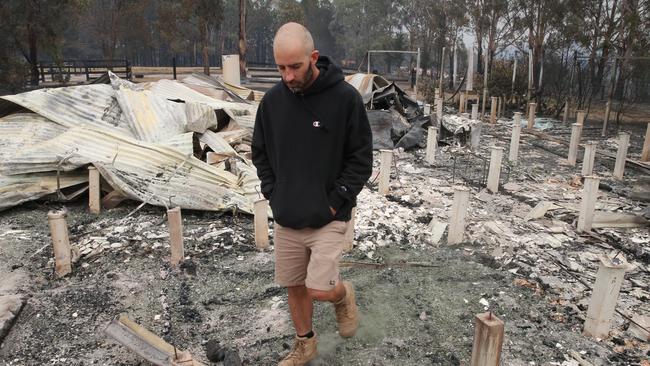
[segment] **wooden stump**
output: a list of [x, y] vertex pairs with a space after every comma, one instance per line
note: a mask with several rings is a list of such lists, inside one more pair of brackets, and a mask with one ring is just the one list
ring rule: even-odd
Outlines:
[[269, 246], [269, 236], [268, 232], [269, 228], [268, 223], [268, 201], [265, 199], [261, 199], [254, 202], [254, 227], [255, 241], [257, 249], [263, 250]]
[[450, 218], [450, 222], [448, 236], [448, 244], [457, 244], [462, 242], [464, 234], [466, 221], [465, 222], [469, 201], [469, 188], [459, 186], [454, 188], [454, 196]]
[[93, 166], [88, 166], [89, 178], [89, 211], [94, 214], [99, 214], [101, 209], [101, 202], [100, 175], [98, 170]]
[[392, 150], [380, 150], [380, 168], [379, 185], [378, 190], [380, 195], [387, 195], [389, 191], [390, 181], [390, 174], [392, 163]]
[[474, 341], [472, 351], [471, 366], [499, 366], [504, 336], [504, 322], [491, 313], [477, 314], [474, 319], [475, 323]]
[[600, 257], [601, 261], [594, 286], [588, 309], [584, 327], [584, 333], [595, 338], [607, 338], [611, 328], [610, 323], [614, 314], [620, 289], [623, 281], [625, 272], [628, 268], [628, 264], [621, 255], [615, 259], [611, 259], [608, 257]]
[[170, 235], [171, 255], [170, 262], [172, 266], [176, 266], [182, 262], [184, 258], [183, 231], [181, 211], [180, 206], [167, 210], [169, 231]]
[[57, 277], [62, 277], [70, 273], [71, 273], [71, 250], [65, 212], [59, 211], [50, 211], [48, 214], [48, 221], [50, 229], [55, 262], [55, 273]]

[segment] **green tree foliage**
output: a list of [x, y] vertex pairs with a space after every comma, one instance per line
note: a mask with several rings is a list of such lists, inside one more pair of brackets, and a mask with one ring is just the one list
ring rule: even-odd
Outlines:
[[394, 39], [399, 32], [399, 22], [396, 16], [398, 14], [397, 7], [398, 3], [390, 0], [334, 0], [334, 20], [330, 28], [337, 40], [338, 46], [344, 51], [343, 55], [346, 59], [355, 61], [358, 65], [365, 59], [367, 50], [393, 48]]
[[336, 42], [335, 38], [330, 31], [330, 25], [334, 19], [334, 5], [328, 0], [302, 0], [301, 4], [303, 9], [305, 25], [310, 31], [314, 39], [315, 44], [321, 53], [339, 59], [342, 54], [342, 50]]
[[151, 28], [145, 16], [147, 8], [151, 5], [150, 1], [142, 0], [86, 0], [86, 4], [77, 32], [81, 37], [83, 44], [91, 43], [99, 45], [98, 50], [102, 53], [93, 57], [107, 59], [126, 58], [130, 49], [142, 47], [151, 43]]
[[558, 38], [558, 33], [562, 32], [565, 17], [567, 13], [567, 2], [562, 0], [516, 0], [511, 8], [511, 18], [521, 38], [525, 35], [527, 40], [525, 47], [522, 44], [522, 49], [526, 48], [533, 51], [533, 82], [528, 97], [529, 99], [542, 92], [541, 88], [539, 75], [542, 70], [542, 64], [547, 50], [546, 46], [550, 40]]
[[442, 50], [446, 49], [446, 54], [445, 64], [448, 68], [448, 73], [451, 74], [453, 56], [451, 50], [453, 46], [458, 44], [461, 37], [462, 32], [468, 24], [469, 19], [467, 15], [468, 9], [467, 0], [398, 0], [396, 4], [397, 18], [402, 28], [406, 29], [409, 37], [409, 49], [421, 48], [422, 55], [421, 66], [425, 68], [431, 68], [431, 72], [440, 72], [439, 67], [441, 62]]
[[[638, 57], [647, 56], [650, 45], [650, 0], [246, 0], [246, 58], [249, 63], [273, 64], [272, 41], [277, 27], [289, 21], [301, 22], [311, 30], [317, 49], [339, 62], [348, 61], [364, 69], [367, 51], [373, 49], [422, 50], [421, 65], [434, 82], [442, 74], [447, 81], [451, 79], [454, 46], [458, 51], [458, 76], [465, 74], [467, 41], [475, 42], [479, 75], [483, 72], [484, 53], [488, 53], [491, 61], [489, 87], [506, 94], [511, 88], [511, 61], [518, 57], [518, 72], [514, 92], [528, 91], [528, 49], [533, 50], [534, 74], [531, 96], [550, 96], [559, 100], [574, 95], [584, 108], [594, 99], [605, 99], [612, 92], [616, 98], [649, 98], [650, 61]], [[0, 88], [7, 90], [7, 85], [38, 80], [37, 61], [48, 60], [102, 58], [127, 58], [134, 64], [146, 66], [169, 66], [174, 56], [179, 66], [210, 65], [216, 65], [222, 54], [238, 53], [240, 0], [0, 0], [0, 40], [3, 46], [0, 52]], [[415, 66], [415, 59], [398, 54], [373, 55], [372, 67], [387, 72]], [[445, 51], [444, 70], [440, 69], [443, 47]], [[615, 66], [619, 70], [617, 79], [611, 78]], [[482, 79], [477, 75], [474, 86], [482, 85]]]
[[260, 0], [256, 1], [249, 1], [248, 12], [247, 28], [249, 52], [249, 60], [251, 59], [261, 63], [272, 63], [272, 44], [275, 30], [275, 26], [273, 18], [273, 11], [271, 5], [272, 0]]
[[70, 0], [53, 1], [43, 0], [5, 0], [0, 3], [1, 24], [3, 43], [3, 47], [9, 48], [3, 52], [9, 52], [5, 67], [16, 67], [17, 61], [10, 55], [14, 49], [24, 58], [30, 69], [30, 82], [33, 86], [38, 84], [39, 72], [37, 65], [42, 52], [55, 59], [60, 59], [63, 42], [63, 33], [66, 28], [75, 21], [75, 14], [74, 9], [81, 5], [80, 1]]
[[[211, 35], [218, 29], [223, 18], [224, 8], [224, 3], [220, 0], [159, 0], [158, 5], [158, 9], [160, 29], [162, 38], [170, 43], [172, 50], [177, 52], [183, 48], [192, 41], [193, 45], [200, 44], [204, 73], [209, 75], [210, 59], [210, 53], [214, 51], [214, 47], [211, 42]], [[235, 26], [234, 30], [236, 33], [237, 29]]]
[[274, 19], [275, 19], [275, 24], [274, 28], [276, 29], [283, 24], [290, 22], [296, 22], [305, 25], [305, 16], [303, 8], [299, 2], [295, 0], [278, 0], [277, 2]]
[[[512, 20], [510, 8], [513, 6], [508, 0], [476, 0], [468, 5], [468, 12], [471, 26], [476, 40], [478, 65], [477, 72], [482, 74], [485, 67], [485, 60], [484, 49], [488, 56], [488, 60], [494, 60], [495, 56], [509, 47], [517, 44], [519, 40], [514, 35], [516, 23]], [[487, 65], [489, 71], [491, 65]]]

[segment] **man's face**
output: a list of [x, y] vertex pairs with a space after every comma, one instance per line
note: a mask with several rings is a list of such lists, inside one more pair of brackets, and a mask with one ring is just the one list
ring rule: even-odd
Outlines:
[[294, 92], [302, 92], [311, 84], [314, 73], [313, 68], [318, 57], [318, 51], [314, 51], [309, 54], [305, 52], [304, 48], [300, 47], [283, 47], [274, 51], [274, 55], [278, 70], [280, 72], [283, 82]]

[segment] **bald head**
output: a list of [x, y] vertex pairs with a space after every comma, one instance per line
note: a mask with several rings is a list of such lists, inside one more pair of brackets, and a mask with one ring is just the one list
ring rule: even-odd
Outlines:
[[274, 56], [277, 67], [282, 77], [283, 82], [294, 92], [305, 91], [313, 82], [318, 76], [320, 72], [316, 66], [319, 56], [319, 52], [314, 49], [314, 43], [310, 32], [303, 26], [297, 23], [286, 23], [278, 29], [274, 39], [273, 48]]
[[294, 22], [290, 22], [281, 26], [276, 33], [273, 45], [274, 53], [281, 52], [298, 52], [302, 51], [305, 55], [309, 56], [314, 49], [314, 44], [313, 39], [309, 31], [302, 25]]

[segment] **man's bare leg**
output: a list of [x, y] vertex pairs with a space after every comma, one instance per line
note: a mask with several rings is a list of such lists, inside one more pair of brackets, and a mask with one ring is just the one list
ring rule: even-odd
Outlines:
[[329, 291], [325, 291], [312, 289], [307, 289], [304, 285], [298, 286], [288, 287], [288, 303], [294, 326], [298, 335], [303, 335], [312, 330], [313, 301], [311, 300], [332, 302], [334, 303], [342, 299], [346, 294], [346, 290], [341, 281], [339, 281], [334, 289]]
[[312, 330], [313, 302], [306, 287], [303, 285], [299, 286], [288, 287], [288, 302], [291, 315], [296, 333], [300, 336], [307, 334]]
[[289, 366], [304, 365], [310, 361], [317, 357], [317, 339], [315, 334], [312, 329], [313, 303], [305, 285], [288, 287], [288, 298], [289, 308], [297, 335], [294, 344], [293, 349], [279, 362], [278, 366]]
[[337, 324], [339, 335], [346, 338], [354, 336], [358, 327], [359, 322], [359, 318], [354, 289], [351, 283], [347, 281], [339, 281], [334, 289], [330, 291], [321, 291], [308, 288], [308, 292], [312, 298], [321, 301], [328, 301], [334, 304]]

